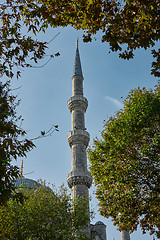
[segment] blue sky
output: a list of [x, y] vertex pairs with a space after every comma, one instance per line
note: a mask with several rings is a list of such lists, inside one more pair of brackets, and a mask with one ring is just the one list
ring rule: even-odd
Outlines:
[[[36, 148], [30, 152], [24, 162], [24, 176], [35, 180], [42, 179], [52, 183], [59, 187], [63, 182], [67, 187], [66, 180], [67, 173], [71, 171], [71, 152], [67, 140], [67, 135], [71, 128], [71, 116], [67, 106], [67, 102], [72, 93], [72, 77], [77, 37], [79, 37], [79, 47], [82, 69], [84, 77], [84, 95], [88, 100], [89, 105], [86, 114], [86, 126], [87, 130], [90, 134], [90, 146], [92, 146], [93, 138], [97, 137], [100, 138], [100, 133], [103, 129], [103, 121], [114, 115], [119, 109], [123, 107], [123, 99], [125, 99], [131, 89], [139, 87], [137, 86], [151, 88], [157, 83], [157, 79], [151, 76], [150, 72], [152, 57], [149, 51], [140, 50], [136, 51], [135, 58], [129, 61], [120, 59], [117, 53], [109, 53], [109, 45], [101, 42], [99, 38], [91, 43], [82, 43], [82, 32], [69, 28], [60, 28], [58, 29], [49, 29], [47, 33], [40, 36], [44, 41], [50, 41], [59, 31], [60, 33], [50, 44], [46, 54], [53, 54], [60, 51], [60, 56], [50, 61], [45, 67], [28, 69], [24, 70], [21, 79], [13, 81], [13, 88], [21, 86], [20, 90], [14, 90], [21, 102], [18, 111], [24, 118], [23, 127], [28, 133], [28, 138], [32, 138], [38, 136], [42, 130], [48, 130], [52, 124], [59, 124], [59, 132], [55, 132], [51, 137], [46, 138], [35, 141]], [[97, 209], [97, 201], [93, 193], [95, 189], [93, 186], [91, 190], [92, 200], [91, 204], [97, 213], [93, 223], [99, 220], [103, 221], [107, 226], [107, 240], [120, 240], [120, 234], [116, 227], [114, 227], [111, 220], [105, 219], [100, 216]], [[143, 235], [139, 229], [131, 235], [131, 240], [153, 240], [149, 234]], [[16, 164], [20, 167], [21, 158]], [[48, 59], [40, 62], [41, 65]], [[32, 172], [34, 173], [26, 174]]]

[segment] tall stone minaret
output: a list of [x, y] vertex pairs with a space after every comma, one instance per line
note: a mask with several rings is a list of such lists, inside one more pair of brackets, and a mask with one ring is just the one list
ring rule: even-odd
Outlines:
[[[87, 169], [87, 158], [86, 149], [89, 143], [90, 138], [89, 134], [86, 130], [85, 125], [85, 118], [84, 116], [88, 105], [88, 101], [83, 95], [83, 80], [84, 80], [82, 72], [80, 59], [78, 47], [78, 40], [77, 45], [75, 58], [73, 74], [72, 81], [72, 97], [68, 101], [68, 107], [72, 115], [72, 131], [69, 132], [68, 137], [68, 142], [71, 149], [72, 154], [71, 161], [71, 172], [68, 174], [67, 179], [68, 186], [71, 188], [72, 194], [72, 200], [79, 196], [88, 199], [88, 189], [90, 188], [92, 181], [91, 177]], [[89, 208], [89, 201], [88, 206]]]

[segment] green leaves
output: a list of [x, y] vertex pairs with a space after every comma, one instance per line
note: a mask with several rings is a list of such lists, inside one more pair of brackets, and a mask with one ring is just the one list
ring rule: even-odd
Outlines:
[[13, 239], [17, 240], [22, 239], [40, 239], [45, 240], [49, 239], [60, 240], [89, 240], [89, 237], [84, 233], [84, 229], [88, 223], [88, 217], [89, 217], [86, 213], [86, 202], [81, 199], [76, 199], [73, 203], [69, 194], [68, 196], [67, 190], [62, 186], [57, 191], [54, 187], [54, 193], [50, 188], [43, 185], [43, 182], [41, 187], [33, 188], [30, 190], [22, 186], [13, 193], [13, 197], [9, 201], [6, 206], [0, 206], [0, 239]]
[[18, 177], [19, 173], [18, 167], [12, 165], [10, 161], [15, 160], [19, 157], [25, 157], [27, 152], [31, 150], [34, 146], [33, 142], [26, 139], [24, 137], [27, 133], [18, 126], [20, 118], [16, 116], [16, 108], [18, 104], [16, 101], [16, 97], [11, 94], [9, 87], [9, 82], [3, 85], [0, 81], [0, 205], [7, 202], [11, 194], [11, 192], [14, 186], [13, 181]]
[[154, 90], [148, 90], [139, 88], [130, 92], [127, 98], [124, 102], [124, 108], [118, 112], [114, 118], [110, 118], [105, 124], [101, 140], [95, 140], [92, 149], [89, 149], [89, 158], [91, 165], [91, 174], [93, 175], [97, 189], [96, 195], [99, 200], [100, 212], [104, 217], [112, 217], [115, 225], [119, 227], [120, 230], [127, 230], [134, 231], [139, 223], [141, 224], [142, 231], [148, 230], [152, 235], [155, 231], [158, 236], [160, 230], [159, 217], [156, 212], [160, 211], [158, 204], [160, 200], [160, 184], [159, 186], [160, 179], [159, 175], [160, 165], [160, 95], [160, 87], [158, 83]]
[[41, 131], [41, 135], [44, 136], [45, 135], [45, 131]]
[[[32, 66], [32, 62], [28, 62], [28, 57], [36, 62], [44, 57], [46, 47], [48, 46], [46, 42], [39, 41], [32, 37], [29, 38], [23, 34], [22, 26], [26, 28], [26, 32], [28, 31], [36, 35], [41, 31], [45, 32], [50, 25], [53, 29], [59, 26], [65, 27], [69, 25], [78, 30], [84, 30], [83, 40], [86, 42], [90, 42], [94, 38], [96, 33], [100, 31], [102, 42], [108, 42], [110, 46], [110, 51], [118, 51], [120, 58], [128, 59], [128, 60], [134, 57], [134, 51], [138, 48], [144, 48], [145, 50], [148, 48], [154, 47], [156, 42], [160, 39], [159, 34], [160, 29], [159, 24], [159, 2], [153, 0], [148, 2], [148, 0], [142, 1], [137, 0], [127, 1], [91, 0], [87, 1], [81, 0], [64, 1], [50, 0], [25, 0], [22, 4], [21, 0], [8, 0], [0, 5], [0, 18], [2, 25], [0, 28], [0, 35], [1, 39], [0, 44], [0, 58], [3, 60], [0, 66], [0, 73], [10, 77], [14, 77], [14, 66], [28, 67]], [[151, 74], [157, 77], [160, 77], [159, 52], [155, 47], [152, 51], [155, 61], [153, 61]]]

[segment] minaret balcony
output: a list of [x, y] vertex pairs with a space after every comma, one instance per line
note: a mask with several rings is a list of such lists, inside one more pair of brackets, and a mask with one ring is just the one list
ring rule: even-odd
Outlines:
[[82, 96], [78, 95], [80, 96], [72, 96], [68, 101], [68, 107], [71, 113], [73, 112], [71, 111], [77, 110], [81, 110], [85, 112], [86, 112], [86, 110], [88, 106], [88, 102], [86, 98]]
[[88, 187], [89, 188], [91, 187], [92, 183], [92, 178], [89, 172], [87, 171], [85, 175], [80, 172], [76, 171], [71, 171], [73, 172], [68, 173], [67, 177], [67, 181], [69, 188], [72, 188], [72, 186], [79, 185], [84, 185]]
[[82, 144], [86, 146], [87, 147], [89, 143], [90, 137], [89, 133], [88, 132], [84, 130], [78, 129], [79, 130], [71, 131], [69, 132], [68, 137], [68, 142], [70, 147], [72, 147], [72, 145], [77, 144]]

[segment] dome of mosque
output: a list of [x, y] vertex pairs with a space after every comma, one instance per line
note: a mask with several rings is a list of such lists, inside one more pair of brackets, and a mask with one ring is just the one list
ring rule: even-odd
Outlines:
[[94, 224], [96, 225], [106, 225], [101, 221], [99, 221]]
[[43, 185], [31, 179], [27, 178], [26, 179], [23, 175], [23, 159], [21, 165], [20, 169], [20, 173], [19, 178], [16, 179], [14, 183], [15, 188], [20, 188], [20, 187], [32, 189], [31, 188], [43, 187], [41, 186]]
[[34, 187], [37, 188], [37, 187], [41, 187], [42, 185], [39, 183], [31, 179], [26, 178], [22, 177], [21, 178], [17, 178], [15, 182], [14, 183], [15, 188], [24, 187], [26, 187], [30, 189]]

